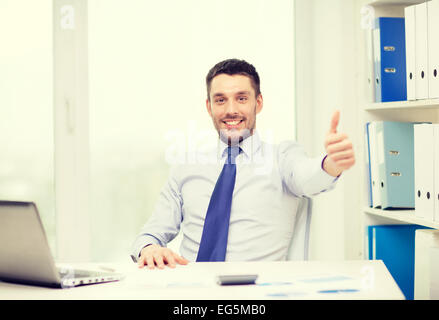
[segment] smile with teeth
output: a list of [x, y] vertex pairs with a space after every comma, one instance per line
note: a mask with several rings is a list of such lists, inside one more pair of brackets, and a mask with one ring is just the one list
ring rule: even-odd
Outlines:
[[235, 126], [241, 123], [244, 120], [231, 120], [229, 121], [223, 121], [226, 125], [231, 126]]

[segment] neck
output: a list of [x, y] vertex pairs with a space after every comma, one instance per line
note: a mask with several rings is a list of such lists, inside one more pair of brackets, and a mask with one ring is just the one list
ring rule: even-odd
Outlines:
[[254, 132], [254, 128], [252, 129], [244, 129], [239, 136], [233, 137], [232, 137], [221, 131], [219, 131], [219, 137], [223, 142], [229, 146], [236, 146], [246, 139], [252, 136]]

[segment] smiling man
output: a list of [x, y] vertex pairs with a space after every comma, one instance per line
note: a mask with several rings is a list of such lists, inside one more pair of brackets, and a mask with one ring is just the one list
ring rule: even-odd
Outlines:
[[207, 110], [213, 121], [214, 126], [219, 133], [221, 140], [230, 145], [241, 142], [253, 134], [256, 124], [256, 116], [261, 110], [263, 105], [263, 101], [259, 86], [259, 77], [255, 70], [249, 65], [247, 71], [242, 71], [246, 65], [239, 64], [241, 69], [237, 68], [234, 74], [233, 64], [229, 62], [231, 68], [227, 69], [227, 64], [223, 67], [231, 74], [221, 73], [221, 63], [217, 68], [213, 68], [209, 73], [206, 78], [208, 95], [206, 102]]
[[[352, 144], [346, 134], [336, 132], [340, 115], [338, 111], [334, 113], [324, 142], [326, 154], [316, 158], [310, 158], [296, 142], [288, 141], [275, 145], [261, 141], [256, 129], [256, 116], [261, 112], [263, 105], [259, 76], [254, 67], [244, 60], [230, 59], [218, 63], [209, 72], [206, 78], [207, 94], [206, 107], [218, 134], [218, 140], [212, 154], [217, 155], [217, 164], [183, 164], [173, 168], [166, 184], [160, 194], [155, 210], [134, 242], [131, 257], [141, 267], [156, 268], [173, 267], [177, 264], [186, 264], [190, 261], [240, 261], [285, 260], [294, 229], [295, 219], [300, 199], [304, 196], [310, 197], [334, 188], [340, 174], [355, 164], [355, 158]], [[165, 247], [176, 235], [183, 232], [180, 250], [181, 255]], [[262, 163], [267, 170], [260, 170]]]

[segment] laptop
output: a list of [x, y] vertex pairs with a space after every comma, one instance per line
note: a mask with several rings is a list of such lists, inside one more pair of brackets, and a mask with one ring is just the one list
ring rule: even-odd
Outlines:
[[100, 272], [88, 270], [79, 270], [71, 268], [57, 268], [50, 250], [42, 223], [35, 203], [31, 202], [5, 201], [0, 201], [0, 280], [17, 283], [59, 288], [68, 288], [83, 285], [85, 285], [122, 280], [123, 275], [115, 272]]

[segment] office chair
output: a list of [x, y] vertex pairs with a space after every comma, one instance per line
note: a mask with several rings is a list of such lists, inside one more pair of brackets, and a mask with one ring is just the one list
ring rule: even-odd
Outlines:
[[311, 221], [312, 211], [312, 199], [306, 197], [302, 197], [300, 201], [298, 208], [293, 234], [288, 251], [287, 258], [286, 260], [291, 260], [295, 261], [300, 260], [308, 260], [309, 246], [309, 238]]

